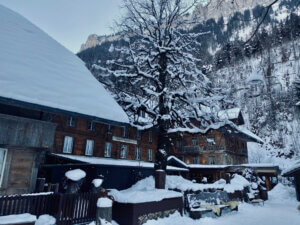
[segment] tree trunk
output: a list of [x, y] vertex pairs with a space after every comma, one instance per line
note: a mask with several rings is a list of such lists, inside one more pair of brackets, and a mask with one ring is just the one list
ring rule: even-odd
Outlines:
[[[169, 110], [166, 106], [166, 97], [168, 97], [164, 94], [159, 95], [159, 111], [160, 117], [158, 120], [158, 140], [157, 149], [155, 157], [155, 164], [154, 168], [155, 174], [155, 183], [156, 181], [155, 187], [161, 189], [165, 189], [165, 180], [166, 176], [167, 158], [169, 154], [170, 145], [170, 141], [168, 135], [168, 130], [170, 127], [170, 121], [166, 120], [164, 116], [169, 114]], [[160, 54], [160, 71], [159, 80], [161, 84], [159, 88], [158, 93], [162, 93], [165, 88], [166, 84], [167, 57], [165, 53]], [[158, 170], [161, 172], [156, 172]]]

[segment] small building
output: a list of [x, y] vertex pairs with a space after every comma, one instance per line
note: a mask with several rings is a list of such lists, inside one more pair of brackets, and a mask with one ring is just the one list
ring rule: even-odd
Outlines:
[[297, 200], [300, 201], [300, 161], [298, 161], [292, 166], [284, 171], [283, 171], [282, 175], [285, 177], [293, 177], [294, 179], [294, 183], [296, 191]]
[[281, 173], [281, 171], [278, 165], [276, 165], [269, 163], [250, 163], [248, 164], [244, 164], [232, 166], [231, 165], [227, 171], [227, 172], [231, 174], [235, 173], [242, 174], [245, 169], [247, 168], [251, 169], [254, 173], [255, 174], [262, 179], [265, 183], [266, 188], [268, 191], [272, 189], [278, 182], [278, 177]]
[[[1, 85], [0, 94], [0, 177], [0, 194], [16, 194], [32, 192], [35, 190], [35, 184], [38, 171], [45, 160], [45, 154], [50, 152], [71, 155], [81, 155], [125, 159], [133, 159], [149, 161], [153, 161], [154, 153], [155, 137], [152, 137], [152, 130], [138, 133], [135, 128], [130, 128], [128, 118], [126, 114], [113, 98], [93, 76], [88, 70], [80, 59], [22, 16], [0, 5], [0, 69], [0, 81]], [[136, 147], [141, 142], [145, 143], [142, 151]]]

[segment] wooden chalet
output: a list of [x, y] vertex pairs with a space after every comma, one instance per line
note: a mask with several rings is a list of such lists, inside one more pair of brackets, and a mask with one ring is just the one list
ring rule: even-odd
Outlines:
[[222, 111], [218, 114], [220, 118], [225, 120], [228, 119], [235, 123], [238, 126], [225, 125], [217, 129], [211, 129], [205, 134], [193, 133], [178, 133], [175, 138], [173, 152], [174, 155], [183, 161], [188, 164], [198, 164], [221, 165], [234, 165], [246, 163], [248, 162], [248, 157], [247, 142], [255, 142], [262, 143], [262, 140], [250, 131], [240, 126], [240, 125], [244, 125], [244, 120], [240, 110], [235, 108], [228, 110], [228, 113]]
[[[40, 191], [63, 191], [64, 173], [68, 170], [76, 168], [84, 168], [87, 173], [87, 183], [101, 174], [106, 178], [105, 186], [113, 188], [126, 188], [136, 182], [136, 179], [153, 174], [154, 160], [157, 141], [155, 133], [152, 129], [141, 131], [129, 126], [129, 121], [126, 114], [113, 98], [86, 68], [81, 60], [23, 17], [1, 5], [0, 37], [2, 41], [0, 45], [1, 50], [0, 55], [0, 83], [5, 84], [0, 87], [0, 130], [3, 134], [0, 138], [0, 187], [9, 188], [10, 182], [20, 183], [18, 191], [0, 191], [0, 193], [25, 193], [34, 191], [37, 177], [41, 178], [39, 187]], [[187, 172], [188, 169], [168, 167], [169, 173], [176, 173]], [[13, 173], [17, 176], [12, 182], [8, 178], [13, 179]], [[33, 171], [32, 179], [29, 175], [29, 171]], [[43, 190], [43, 181], [47, 188]], [[32, 153], [31, 159], [27, 154]], [[22, 173], [26, 178], [21, 179]], [[26, 188], [22, 188], [25, 184]]]
[[227, 173], [226, 169], [233, 165], [248, 164], [248, 155], [247, 142], [252, 142], [263, 143], [263, 141], [257, 136], [243, 127], [244, 123], [243, 116], [240, 109], [236, 108], [220, 111], [217, 115], [223, 120], [231, 120], [235, 125], [226, 124], [218, 129], [210, 129], [206, 134], [182, 132], [184, 133], [177, 133], [173, 139], [173, 145], [172, 154], [185, 163], [190, 171], [190, 179], [193, 179], [201, 183], [202, 177], [207, 177], [209, 182], [213, 182], [223, 177], [225, 173]]

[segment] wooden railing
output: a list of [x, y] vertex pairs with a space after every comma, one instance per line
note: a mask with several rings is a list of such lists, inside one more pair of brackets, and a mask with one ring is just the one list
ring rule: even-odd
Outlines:
[[0, 196], [0, 216], [15, 214], [29, 213], [33, 215], [39, 216], [44, 214], [48, 214], [56, 218], [57, 222], [56, 225], [66, 225], [79, 223], [83, 223], [92, 221], [96, 219], [96, 210], [97, 194], [93, 193], [81, 193], [79, 194], [52, 194], [30, 195], [4, 196]]
[[183, 153], [200, 153], [201, 149], [199, 146], [184, 146], [183, 149]]

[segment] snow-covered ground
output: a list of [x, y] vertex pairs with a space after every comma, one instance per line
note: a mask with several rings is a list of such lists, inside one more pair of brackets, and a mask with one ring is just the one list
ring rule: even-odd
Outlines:
[[247, 225], [300, 225], [300, 211], [296, 209], [299, 204], [296, 200], [294, 188], [285, 186], [279, 183], [269, 194], [269, 200], [265, 202], [265, 206], [255, 206], [245, 203], [240, 203], [238, 212], [233, 212], [215, 219], [213, 218], [205, 218], [198, 220], [194, 220], [186, 216], [181, 217], [179, 213], [173, 214], [167, 218], [155, 220], [148, 221], [145, 225], [236, 225], [240, 224]]
[[170, 191], [176, 189], [182, 191], [204, 191], [210, 189], [215, 189], [224, 190], [228, 192], [228, 193], [232, 193], [237, 190], [242, 190], [251, 184], [245, 179], [241, 176], [236, 174], [231, 180], [230, 184], [226, 184], [226, 181], [222, 179], [212, 184], [204, 184], [194, 183], [180, 176], [174, 176], [168, 175], [166, 178], [166, 188], [172, 190], [155, 189], [155, 184], [154, 177], [150, 176], [146, 178], [139, 181], [131, 187], [125, 190], [119, 191], [114, 189], [110, 190], [110, 195], [112, 195], [116, 201], [124, 203], [136, 203], [143, 202], [160, 201], [167, 198], [182, 197], [181, 193], [174, 191]]

